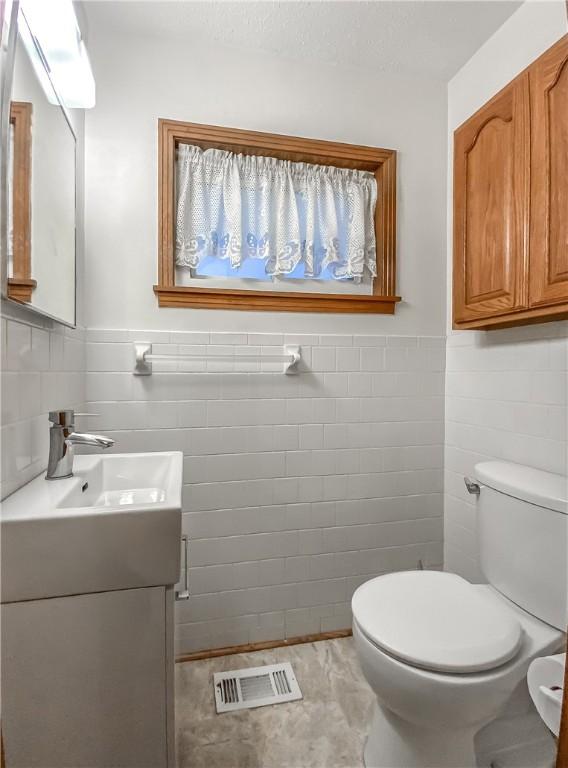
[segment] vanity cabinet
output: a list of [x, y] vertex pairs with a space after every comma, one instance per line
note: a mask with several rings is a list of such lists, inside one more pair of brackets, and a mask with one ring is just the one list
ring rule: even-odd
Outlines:
[[175, 765], [173, 738], [173, 641], [171, 634], [173, 611], [173, 588], [151, 587], [6, 603], [1, 606], [2, 642], [2, 730], [6, 768], [164, 768]]
[[565, 36], [455, 131], [454, 138], [454, 215], [453, 328], [485, 328], [509, 326], [568, 317], [568, 36]]

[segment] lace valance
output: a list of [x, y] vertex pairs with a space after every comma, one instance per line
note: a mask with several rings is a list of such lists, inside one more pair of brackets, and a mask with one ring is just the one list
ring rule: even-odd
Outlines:
[[177, 266], [199, 271], [206, 262], [224, 260], [229, 273], [237, 277], [246, 275], [246, 265], [252, 260], [261, 261], [266, 279], [276, 276], [301, 279], [328, 279], [361, 281], [367, 272], [368, 277], [376, 276], [376, 252], [374, 222], [377, 188], [374, 176], [370, 172], [294, 162], [259, 156], [248, 156], [215, 149], [203, 150], [195, 145], [179, 144], [177, 157], [176, 240], [175, 261]]

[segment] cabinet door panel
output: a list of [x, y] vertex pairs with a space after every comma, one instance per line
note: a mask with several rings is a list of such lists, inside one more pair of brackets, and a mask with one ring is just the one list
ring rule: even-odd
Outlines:
[[565, 36], [539, 59], [530, 69], [532, 135], [531, 144], [531, 181], [532, 209], [530, 243], [530, 306], [545, 305], [568, 301], [568, 36]]
[[529, 100], [528, 75], [524, 73], [495, 97], [455, 132], [454, 141], [454, 322], [467, 321], [500, 315], [527, 307], [526, 267], [528, 254], [529, 180]]
[[1, 642], [2, 727], [6, 765], [11, 768], [167, 768], [166, 724], [166, 664], [165, 591], [163, 587], [145, 588], [2, 604], [1, 610]]

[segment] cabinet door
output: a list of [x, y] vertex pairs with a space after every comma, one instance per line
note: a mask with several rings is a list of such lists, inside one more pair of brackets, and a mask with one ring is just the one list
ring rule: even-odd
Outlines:
[[3, 604], [1, 608], [1, 636], [2, 730], [7, 768], [167, 768], [166, 719], [166, 662], [165, 591], [163, 586]]
[[532, 207], [530, 241], [530, 306], [538, 306], [568, 302], [568, 36], [566, 36], [536, 61], [529, 71], [531, 96], [531, 203]]
[[528, 287], [527, 283], [528, 245], [530, 136], [529, 131], [529, 88], [528, 73], [523, 73], [475, 114], [454, 133], [454, 323], [494, 317], [528, 307]]

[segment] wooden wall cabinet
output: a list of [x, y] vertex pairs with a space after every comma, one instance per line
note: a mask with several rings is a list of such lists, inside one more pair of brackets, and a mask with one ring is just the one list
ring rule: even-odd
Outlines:
[[454, 138], [454, 250], [453, 273], [453, 327], [465, 329], [505, 327], [568, 317], [568, 37], [566, 35], [455, 131]]

